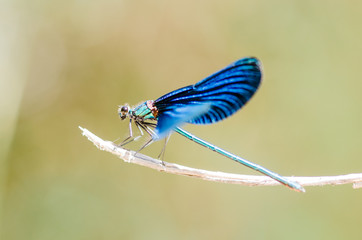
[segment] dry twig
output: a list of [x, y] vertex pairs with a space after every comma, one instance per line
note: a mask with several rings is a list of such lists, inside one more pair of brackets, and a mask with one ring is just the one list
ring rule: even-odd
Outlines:
[[[135, 152], [130, 150], [125, 149], [116, 145], [110, 141], [105, 141], [95, 135], [86, 129], [79, 127], [82, 131], [82, 134], [88, 138], [92, 142], [100, 149], [111, 153], [118, 156], [126, 162], [132, 163], [173, 174], [188, 176], [199, 178], [204, 180], [250, 186], [269, 186], [280, 185], [280, 183], [266, 176], [244, 175], [204, 170], [192, 168], [172, 163], [162, 162], [161, 160], [155, 159], [139, 153], [135, 157]], [[299, 183], [301, 186], [313, 186], [336, 185], [353, 183], [353, 188], [362, 188], [362, 173], [357, 173], [355, 174], [351, 174], [335, 176], [302, 177], [288, 177], [286, 178]]]

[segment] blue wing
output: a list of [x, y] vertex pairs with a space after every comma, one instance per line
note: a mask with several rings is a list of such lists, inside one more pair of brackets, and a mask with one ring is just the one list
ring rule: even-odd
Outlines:
[[[193, 124], [209, 124], [217, 122], [226, 118], [234, 113], [244, 106], [257, 90], [260, 84], [262, 76], [260, 62], [255, 58], [244, 58], [235, 62], [223, 69], [202, 80], [194, 85], [187, 86], [171, 92], [155, 100], [154, 103], [158, 110], [158, 123], [155, 131], [162, 135], [167, 135], [167, 133], [175, 127], [186, 122]], [[172, 128], [166, 127], [161, 127], [166, 120], [172, 122]], [[191, 111], [180, 111], [177, 109], [182, 109], [187, 110], [187, 107], [198, 106]], [[207, 106], [207, 112], [205, 108], [201, 108], [202, 105]]]
[[163, 138], [166, 137], [169, 132], [176, 127], [181, 125], [200, 115], [205, 113], [209, 110], [210, 106], [207, 104], [204, 104], [200, 105], [196, 105], [184, 106], [173, 109], [173, 111], [168, 111], [163, 113], [158, 119], [157, 126], [155, 132], [156, 133], [153, 137], [153, 140], [158, 140]]

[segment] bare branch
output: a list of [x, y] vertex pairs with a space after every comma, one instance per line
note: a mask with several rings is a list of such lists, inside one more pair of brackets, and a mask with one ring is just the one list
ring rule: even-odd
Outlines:
[[[244, 175], [204, 170], [192, 168], [172, 163], [164, 162], [139, 153], [137, 153], [135, 157], [135, 152], [130, 150], [125, 149], [116, 145], [112, 142], [103, 140], [86, 129], [79, 127], [82, 131], [82, 134], [88, 138], [92, 142], [101, 150], [109, 152], [123, 159], [125, 162], [132, 163], [151, 168], [156, 170], [179, 175], [189, 176], [205, 180], [225, 183], [245, 185], [246, 186], [270, 186], [281, 185], [280, 183], [266, 176]], [[302, 177], [288, 177], [286, 178], [298, 183], [303, 186], [313, 186], [336, 185], [353, 183], [353, 188], [362, 188], [362, 173], [357, 173], [355, 174], [351, 174], [335, 176]]]

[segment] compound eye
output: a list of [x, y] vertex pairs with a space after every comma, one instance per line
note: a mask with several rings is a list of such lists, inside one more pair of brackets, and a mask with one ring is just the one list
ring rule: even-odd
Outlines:
[[127, 113], [128, 111], [128, 106], [122, 106], [121, 109], [122, 114], [123, 113]]
[[118, 109], [118, 113], [121, 119], [122, 120], [126, 119], [129, 112], [129, 106], [125, 105], [124, 106], [120, 106]]

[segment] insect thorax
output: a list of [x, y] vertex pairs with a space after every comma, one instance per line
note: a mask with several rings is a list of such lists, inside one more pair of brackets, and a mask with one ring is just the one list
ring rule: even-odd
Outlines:
[[136, 121], [155, 120], [157, 120], [157, 117], [158, 113], [157, 108], [153, 105], [153, 101], [151, 100], [149, 100], [137, 106], [131, 110], [130, 111], [129, 116]]

